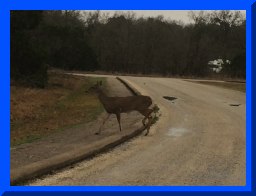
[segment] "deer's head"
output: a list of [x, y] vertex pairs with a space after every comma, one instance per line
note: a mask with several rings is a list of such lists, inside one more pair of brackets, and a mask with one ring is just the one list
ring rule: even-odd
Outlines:
[[85, 91], [88, 93], [98, 93], [98, 89], [99, 91], [101, 84], [102, 86], [102, 81], [98, 82], [97, 80], [97, 83], [93, 85], [87, 90]]

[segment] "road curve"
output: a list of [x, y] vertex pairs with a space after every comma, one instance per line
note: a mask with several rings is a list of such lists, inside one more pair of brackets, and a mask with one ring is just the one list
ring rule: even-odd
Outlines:
[[[146, 137], [142, 135], [127, 142], [106, 153], [100, 155], [92, 159], [76, 164], [73, 168], [64, 170], [53, 175], [30, 182], [29, 186], [59, 185], [66, 186], [246, 186], [246, 94], [230, 90], [204, 85], [189, 82], [178, 79], [135, 77], [122, 76], [121, 78], [125, 80], [144, 95], [149, 95], [159, 107], [161, 115], [158, 122], [151, 127], [149, 135]], [[177, 97], [172, 101], [164, 99], [163, 96]], [[240, 106], [231, 106], [232, 104]]]

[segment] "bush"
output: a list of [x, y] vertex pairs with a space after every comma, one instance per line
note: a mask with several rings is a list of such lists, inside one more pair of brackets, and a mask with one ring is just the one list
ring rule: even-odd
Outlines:
[[231, 62], [231, 64], [224, 64], [223, 67], [223, 74], [224, 72], [227, 76], [237, 78], [241, 78], [246, 79], [246, 52], [241, 52], [236, 55]]
[[234, 57], [233, 61], [231, 63], [231, 67], [233, 76], [235, 77], [242, 78], [246, 78], [246, 52], [241, 52], [243, 53], [240, 53]]

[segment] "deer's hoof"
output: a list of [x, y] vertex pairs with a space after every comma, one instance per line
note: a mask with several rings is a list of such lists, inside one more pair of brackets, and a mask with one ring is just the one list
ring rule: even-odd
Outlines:
[[97, 133], [96, 131], [95, 135], [99, 135], [98, 131]]
[[147, 126], [145, 125], [147, 124], [143, 123], [144, 126]]
[[144, 135], [147, 136], [149, 134], [147, 133]]

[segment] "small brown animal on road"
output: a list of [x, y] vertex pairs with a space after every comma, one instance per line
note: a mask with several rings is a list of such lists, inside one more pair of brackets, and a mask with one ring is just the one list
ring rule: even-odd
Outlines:
[[147, 118], [148, 120], [148, 124], [147, 131], [145, 135], [145, 136], [148, 135], [152, 119], [151, 113], [153, 112], [153, 109], [148, 108], [152, 105], [152, 99], [148, 96], [139, 95], [137, 96], [117, 97], [109, 97], [104, 94], [100, 87], [102, 85], [102, 81], [101, 81], [99, 82], [98, 82], [87, 90], [86, 92], [95, 92], [97, 95], [101, 103], [103, 104], [104, 108], [108, 114], [106, 118], [103, 122], [99, 129], [95, 134], [99, 134], [100, 133], [103, 126], [111, 114], [116, 114], [119, 125], [120, 131], [122, 131], [122, 129], [120, 121], [121, 117], [121, 113], [125, 113], [131, 111], [137, 111], [141, 113], [144, 117], [143, 121], [142, 119], [142, 123], [145, 127], [145, 122]]

